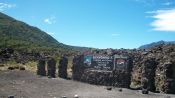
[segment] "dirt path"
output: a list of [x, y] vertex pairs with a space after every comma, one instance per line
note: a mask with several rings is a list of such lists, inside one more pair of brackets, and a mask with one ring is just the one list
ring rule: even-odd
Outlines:
[[[107, 91], [105, 86], [97, 86], [79, 82], [74, 81], [70, 80], [65, 80], [60, 78], [50, 79], [46, 78], [48, 77], [40, 77], [30, 72], [26, 71], [0, 71], [0, 98], [7, 98], [8, 95], [14, 95], [15, 97], [16, 98], [60, 98], [63, 96], [67, 96], [67, 98], [74, 98], [72, 97], [76, 94], [79, 95], [79, 98], [175, 98], [175, 95], [158, 94], [152, 93], [145, 95], [141, 94], [140, 91], [135, 90], [123, 89], [122, 90], [124, 91], [120, 92], [119, 89], [120, 88], [113, 88], [110, 92], [108, 89]], [[171, 97], [166, 97], [169, 96]]]

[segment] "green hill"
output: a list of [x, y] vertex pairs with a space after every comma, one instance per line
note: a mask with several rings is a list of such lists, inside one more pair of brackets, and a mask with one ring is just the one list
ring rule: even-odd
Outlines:
[[77, 49], [75, 47], [66, 45], [61, 43], [60, 43], [51, 36], [45, 32], [41, 30], [36, 27], [31, 26], [23, 22], [19, 21], [0, 12], [0, 48], [9, 47], [19, 50], [23, 49], [27, 50], [38, 51], [51, 51], [68, 52], [73, 52]]

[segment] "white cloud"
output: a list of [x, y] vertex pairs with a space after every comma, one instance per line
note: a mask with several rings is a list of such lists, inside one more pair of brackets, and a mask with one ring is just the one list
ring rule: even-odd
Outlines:
[[51, 16], [51, 17], [44, 19], [44, 22], [48, 24], [51, 24], [56, 23], [56, 17], [55, 16]]
[[52, 21], [51, 23], [50, 18], [49, 20], [48, 18], [44, 20], [45, 23], [52, 24]]
[[175, 9], [170, 9], [166, 10], [160, 10], [154, 11], [151, 13], [155, 14], [151, 17], [155, 19], [151, 24], [151, 26], [155, 27], [153, 29], [153, 30], [158, 31], [164, 31], [175, 32]]
[[111, 35], [111, 36], [116, 37], [116, 36], [120, 36], [120, 34], [114, 33], [112, 34]]
[[16, 4], [10, 4], [4, 3], [0, 3], [0, 11], [5, 11], [3, 10], [11, 8], [16, 7]]

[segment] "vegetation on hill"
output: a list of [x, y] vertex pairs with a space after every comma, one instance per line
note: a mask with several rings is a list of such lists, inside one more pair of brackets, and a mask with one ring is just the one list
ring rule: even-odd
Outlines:
[[16, 20], [13, 18], [6, 15], [2, 13], [0, 13], [0, 48], [8, 47], [12, 48], [16, 50], [20, 50], [35, 51], [37, 52], [42, 51], [56, 51], [60, 53], [65, 53], [67, 54], [75, 52], [80, 50], [81, 51], [89, 48], [84, 48], [72, 46], [69, 46], [59, 42], [51, 36], [43, 31], [35, 27], [29, 25], [23, 22]]

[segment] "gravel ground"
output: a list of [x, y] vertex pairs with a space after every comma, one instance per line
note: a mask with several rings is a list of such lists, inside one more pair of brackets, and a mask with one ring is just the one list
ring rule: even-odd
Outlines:
[[122, 89], [122, 91], [119, 91], [120, 88], [112, 88], [112, 90], [107, 90], [105, 86], [100, 86], [92, 85], [75, 81], [58, 78], [51, 79], [46, 77], [40, 77], [28, 71], [20, 71], [14, 70], [12, 71], [0, 71], [0, 98], [6, 98], [10, 95], [14, 95], [15, 97], [16, 98], [62, 98], [62, 96], [67, 96], [67, 98], [73, 98], [73, 97], [76, 93], [79, 97], [80, 98], [175, 98], [175, 95], [166, 94], [162, 94], [150, 93], [147, 95], [141, 94], [141, 91], [136, 90]]

